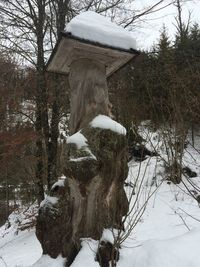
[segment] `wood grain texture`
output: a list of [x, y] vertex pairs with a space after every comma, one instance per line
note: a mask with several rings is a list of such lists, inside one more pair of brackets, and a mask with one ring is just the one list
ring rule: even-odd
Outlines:
[[70, 126], [70, 133], [72, 134], [76, 132], [85, 126], [93, 118], [99, 114], [110, 115], [110, 109], [111, 105], [108, 98], [108, 90], [106, 78], [105, 67], [104, 65], [96, 61], [87, 59], [80, 59], [74, 62], [73, 62], [70, 68], [69, 78], [69, 82], [71, 90], [71, 97], [70, 101], [71, 103]]

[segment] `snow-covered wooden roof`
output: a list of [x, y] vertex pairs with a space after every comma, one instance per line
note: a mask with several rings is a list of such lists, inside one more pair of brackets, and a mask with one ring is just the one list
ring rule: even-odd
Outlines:
[[94, 12], [88, 11], [77, 16], [70, 21], [57, 44], [47, 65], [47, 71], [65, 74], [69, 73], [71, 63], [76, 60], [82, 58], [86, 58], [99, 61], [106, 66], [106, 75], [109, 76], [139, 53], [136, 49], [136, 45], [135, 40], [129, 32], [113, 23], [107, 18]]
[[80, 14], [73, 18], [67, 25], [64, 31], [82, 39], [102, 44], [112, 47], [120, 48], [125, 50], [136, 49], [136, 42], [131, 33], [122, 27], [117, 25], [109, 20], [110, 19], [95, 12], [91, 11], [87, 11]]

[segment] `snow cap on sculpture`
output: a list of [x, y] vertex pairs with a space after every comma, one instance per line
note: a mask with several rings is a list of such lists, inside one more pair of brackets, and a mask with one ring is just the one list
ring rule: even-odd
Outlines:
[[82, 13], [71, 20], [66, 27], [64, 32], [61, 33], [61, 36], [48, 63], [47, 70], [51, 72], [55, 72], [64, 74], [68, 74], [72, 62], [81, 58], [85, 58], [98, 61], [106, 66], [106, 76], [109, 76], [129, 61], [139, 53], [136, 49], [136, 43], [130, 32], [110, 21], [110, 19], [91, 11], [87, 11]]
[[109, 46], [115, 48], [123, 49], [125, 50], [136, 49], [136, 41], [128, 31], [121, 27], [110, 21], [110, 19], [106, 17], [92, 11], [88, 11], [80, 14], [72, 19], [65, 29], [65, 32], [72, 34], [72, 35], [87, 41], [92, 41], [96, 43]]

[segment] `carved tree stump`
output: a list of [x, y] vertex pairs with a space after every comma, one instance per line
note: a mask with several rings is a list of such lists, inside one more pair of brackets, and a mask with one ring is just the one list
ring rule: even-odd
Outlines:
[[105, 66], [97, 62], [85, 59], [81, 59], [71, 64], [69, 79], [71, 90], [71, 118], [70, 129], [72, 136], [68, 139], [66, 147], [64, 173], [67, 177], [63, 184], [59, 182], [53, 186], [49, 197], [42, 203], [39, 213], [36, 230], [37, 236], [42, 245], [43, 253], [55, 258], [60, 254], [67, 259], [67, 266], [70, 266], [81, 247], [81, 243], [80, 238], [90, 237], [97, 240], [101, 239], [102, 233], [104, 228], [123, 228], [122, 221], [122, 217], [128, 212], [128, 202], [124, 190], [123, 185], [127, 175], [127, 161], [126, 138], [124, 133], [119, 133], [110, 129], [103, 129], [100, 127], [95, 127], [91, 124], [92, 120], [100, 114], [106, 116], [110, 116], [110, 103], [108, 99], [108, 92], [105, 71]]

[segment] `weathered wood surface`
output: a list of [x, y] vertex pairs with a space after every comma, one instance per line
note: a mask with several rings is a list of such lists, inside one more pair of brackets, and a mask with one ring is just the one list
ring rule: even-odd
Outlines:
[[88, 43], [87, 41], [83, 42], [79, 40], [73, 39], [69, 37], [63, 36], [55, 50], [53, 54], [53, 58], [51, 58], [47, 68], [48, 71], [63, 74], [69, 74], [71, 67], [71, 63], [77, 60], [82, 58], [86, 58], [90, 60], [95, 60], [106, 66], [106, 76], [108, 77], [118, 69], [129, 61], [139, 53], [136, 51], [124, 51], [110, 48], [92, 44]]
[[125, 136], [112, 131], [99, 128], [92, 128], [90, 124], [93, 118], [100, 114], [110, 115], [110, 103], [108, 97], [108, 91], [105, 72], [105, 66], [94, 61], [90, 61], [86, 59], [83, 59], [72, 63], [69, 79], [71, 90], [71, 113], [70, 130], [72, 134], [80, 130], [83, 135], [87, 140], [89, 151], [84, 147], [78, 148], [74, 142], [66, 145], [64, 173], [67, 177], [64, 187], [55, 187], [51, 192], [51, 196], [58, 197], [58, 202], [52, 205], [46, 204], [40, 208], [37, 222], [36, 233], [42, 245], [43, 253], [55, 258], [60, 254], [67, 259], [66, 266], [70, 266], [81, 247], [81, 243], [80, 238], [89, 237], [98, 240], [102, 237], [103, 228], [123, 228], [122, 222], [122, 218], [128, 211], [128, 202], [124, 190], [123, 185], [127, 175], [127, 161], [126, 138]]
[[100, 63], [96, 61], [92, 61], [88, 59], [80, 59], [72, 63], [70, 70], [69, 77], [69, 82], [71, 91], [70, 110], [71, 111], [70, 118], [70, 133], [72, 134], [83, 128], [93, 118], [99, 114], [110, 115], [110, 111], [111, 105], [108, 99], [108, 91], [106, 78], [105, 71], [105, 66]]

